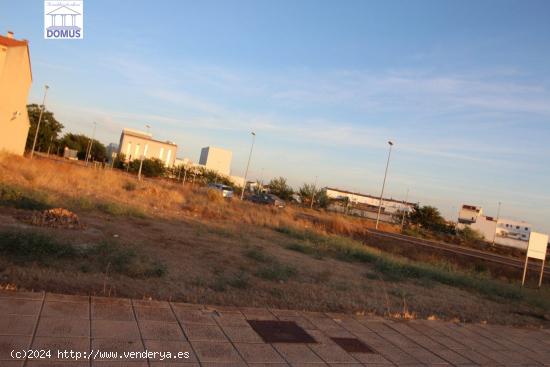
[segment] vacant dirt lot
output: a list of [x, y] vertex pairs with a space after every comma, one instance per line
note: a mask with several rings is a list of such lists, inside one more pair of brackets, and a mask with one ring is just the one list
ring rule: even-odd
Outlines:
[[[341, 236], [361, 231], [368, 223], [315, 212], [291, 208], [281, 211], [236, 201], [226, 202], [199, 189], [163, 182], [139, 183], [130, 177], [114, 172], [93, 170], [59, 163], [0, 156], [0, 236], [9, 240], [0, 241], [0, 282], [5, 286], [69, 293], [153, 298], [213, 304], [386, 314], [395, 317], [430, 317], [501, 323], [548, 325], [549, 289], [519, 291], [518, 286], [488, 279], [482, 274], [461, 272], [446, 263], [426, 265], [393, 257]], [[65, 207], [76, 213], [83, 228], [43, 227], [34, 225], [25, 220], [33, 210], [42, 210], [48, 207]]]

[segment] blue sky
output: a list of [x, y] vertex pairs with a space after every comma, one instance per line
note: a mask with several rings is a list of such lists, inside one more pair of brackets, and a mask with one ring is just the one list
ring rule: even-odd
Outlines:
[[387, 139], [395, 140], [386, 194], [402, 200], [409, 187], [411, 201], [438, 206], [448, 218], [454, 218], [461, 203], [482, 205], [489, 215], [495, 215], [498, 201], [502, 201], [502, 216], [529, 221], [539, 230], [550, 231], [550, 3], [546, 1], [263, 1], [84, 1], [84, 41], [43, 40], [43, 1], [0, 1], [0, 32], [15, 31], [16, 37], [29, 39], [34, 79], [29, 101], [39, 103], [45, 82], [51, 86], [47, 103], [70, 132], [91, 134], [93, 121], [98, 121], [98, 137], [103, 143], [118, 142], [121, 127], [143, 128], [151, 124], [153, 136], [178, 142], [178, 156], [198, 159], [200, 148], [211, 144], [234, 151], [233, 173], [242, 176], [250, 144], [250, 130], [258, 132], [251, 168], [251, 178], [286, 176], [294, 186], [319, 178], [319, 183], [379, 195], [387, 151]]

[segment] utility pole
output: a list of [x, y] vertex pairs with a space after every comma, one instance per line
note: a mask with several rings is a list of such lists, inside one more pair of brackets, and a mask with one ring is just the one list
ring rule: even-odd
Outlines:
[[36, 129], [31, 152], [30, 156], [31, 160], [33, 157], [39, 131], [42, 117], [45, 106], [45, 103], [47, 92], [50, 86], [46, 85], [44, 87], [44, 91], [43, 102], [41, 108], [40, 115], [39, 113], [39, 118]]
[[[406, 211], [404, 208], [401, 223], [401, 232], [403, 232], [405, 216], [406, 215]], [[409, 192], [409, 188], [407, 188], [406, 196], [405, 199], [404, 204], [406, 208]]]
[[379, 205], [375, 229], [378, 229], [378, 225], [379, 225], [382, 203], [384, 191], [387, 175], [390, 159], [391, 155], [392, 147], [395, 144], [391, 141], [388, 141], [389, 147], [387, 162], [385, 170], [384, 178], [380, 197], [379, 201]]
[[496, 221], [495, 229], [492, 241], [492, 246], [494, 246], [495, 245], [496, 235], [498, 227], [498, 222], [500, 214], [501, 204], [500, 200], [498, 203], [498, 205]]
[[240, 198], [242, 202], [244, 195], [245, 188], [246, 190], [247, 177], [250, 163], [254, 145], [255, 141], [255, 136], [256, 136], [255, 132], [251, 132], [252, 138], [252, 143], [251, 147], [247, 164], [245, 172], [244, 180], [244, 184], [241, 192], [241, 196]]
[[316, 187], [318, 178], [317, 174], [315, 177], [315, 181], [312, 192], [311, 202], [310, 209], [312, 209], [313, 208], [314, 200], [316, 192]]
[[93, 146], [93, 142], [95, 138], [95, 135], [97, 123], [94, 121], [93, 123], [94, 125], [92, 137], [89, 143], [89, 147], [86, 156], [86, 167], [91, 157], [92, 148]]

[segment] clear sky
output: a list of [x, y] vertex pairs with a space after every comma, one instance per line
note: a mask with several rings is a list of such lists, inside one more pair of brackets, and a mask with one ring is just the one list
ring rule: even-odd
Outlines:
[[197, 160], [202, 146], [212, 145], [230, 149], [234, 152], [233, 173], [242, 176], [251, 142], [249, 131], [258, 132], [251, 168], [251, 178], [286, 176], [294, 186], [319, 179], [319, 184], [379, 195], [384, 171], [388, 138], [395, 141], [387, 184], [387, 196], [403, 200], [408, 187], [411, 201], [438, 206], [447, 217], [455, 220], [461, 203], [482, 205], [488, 215], [495, 215], [498, 201], [502, 202], [502, 216], [529, 221], [539, 230], [550, 231], [550, 1], [523, 0], [345, 1], [126, 1], [84, 0], [84, 41], [43, 40], [43, 2], [38, 0], [0, 1], [0, 32], [14, 31], [17, 38], [29, 39], [34, 79], [29, 101], [40, 103], [44, 83], [51, 85], [47, 104], [69, 131], [91, 135], [93, 120], [98, 122], [98, 138], [105, 143], [118, 142], [122, 127], [142, 129], [149, 123], [156, 138], [177, 141], [179, 148], [178, 156]]

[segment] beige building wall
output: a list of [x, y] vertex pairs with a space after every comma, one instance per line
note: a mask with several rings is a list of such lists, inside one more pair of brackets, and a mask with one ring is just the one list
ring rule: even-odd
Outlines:
[[0, 152], [2, 150], [21, 155], [24, 153], [26, 141], [30, 124], [26, 108], [29, 90], [32, 82], [32, 78], [28, 47], [27, 41], [21, 41], [13, 39], [13, 34], [8, 34], [8, 36], [0, 36]]
[[169, 167], [173, 166], [176, 159], [177, 147], [176, 143], [164, 142], [153, 139], [151, 134], [146, 133], [129, 129], [124, 129], [121, 135], [118, 152], [124, 154], [127, 160], [141, 159], [142, 154], [146, 158], [156, 158], [161, 160]]
[[200, 157], [199, 164], [205, 166], [207, 169], [212, 170], [224, 175], [229, 176], [231, 172], [231, 168], [232, 152], [224, 149], [210, 146], [208, 147], [202, 148]]

